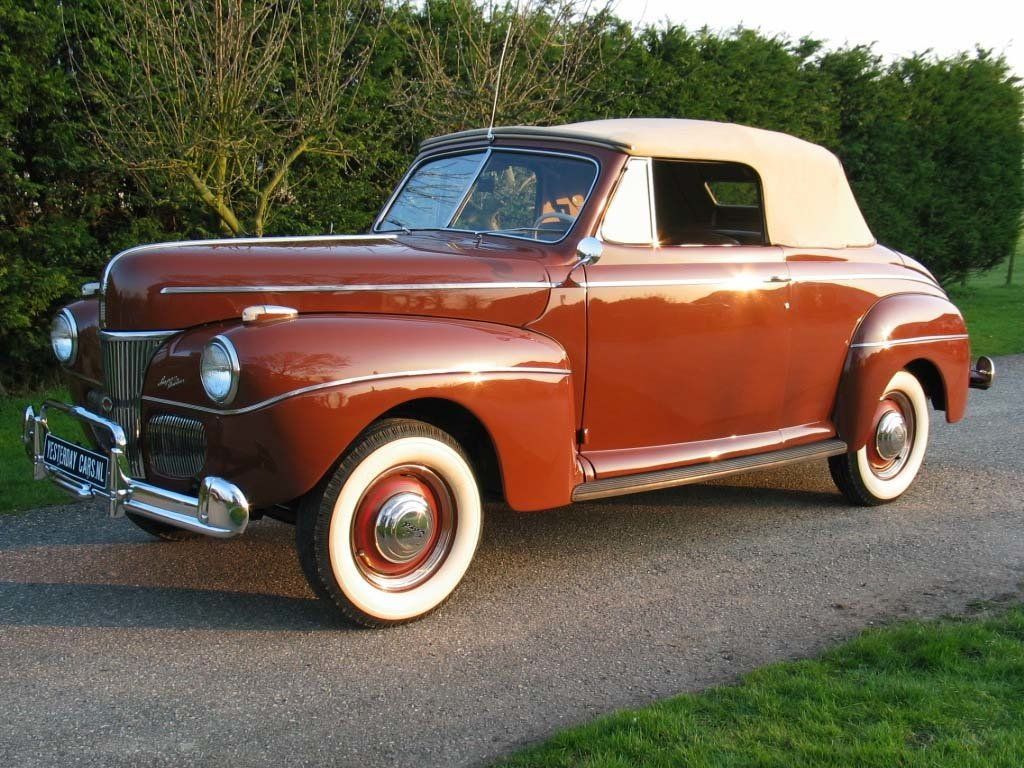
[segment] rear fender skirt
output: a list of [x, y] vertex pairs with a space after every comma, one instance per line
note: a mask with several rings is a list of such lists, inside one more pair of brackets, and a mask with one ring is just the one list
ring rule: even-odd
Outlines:
[[922, 294], [900, 294], [883, 298], [874, 305], [860, 323], [853, 337], [843, 371], [835, 408], [835, 422], [838, 436], [848, 444], [851, 450], [859, 450], [869, 439], [876, 407], [893, 375], [916, 361], [924, 360], [936, 369], [942, 389], [947, 421], [958, 422], [965, 413], [970, 365], [970, 351], [966, 328], [959, 310], [945, 298]]

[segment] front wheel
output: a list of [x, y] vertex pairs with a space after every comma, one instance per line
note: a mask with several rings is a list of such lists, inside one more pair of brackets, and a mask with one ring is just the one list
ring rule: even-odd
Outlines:
[[926, 451], [929, 429], [929, 411], [927, 398], [919, 380], [907, 371], [900, 371], [890, 381], [874, 413], [872, 430], [867, 445], [860, 450], [829, 458], [829, 466], [832, 477], [838, 488], [851, 502], [861, 505], [878, 505], [894, 499], [906, 491], [918, 474]]
[[430, 425], [413, 420], [391, 419], [370, 427], [347, 454], [326, 484], [306, 498], [299, 511], [296, 528], [299, 561], [314, 592], [337, 607], [348, 620], [366, 626], [378, 627], [418, 619], [439, 606], [461, 581], [476, 551], [482, 528], [482, 510], [479, 490], [470, 463], [458, 443], [446, 433]]

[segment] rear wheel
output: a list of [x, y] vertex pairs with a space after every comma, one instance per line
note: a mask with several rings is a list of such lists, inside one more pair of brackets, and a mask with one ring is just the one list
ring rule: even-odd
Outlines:
[[298, 515], [296, 534], [300, 562], [313, 590], [340, 610], [344, 617], [358, 624], [378, 627], [418, 619], [442, 604], [460, 582], [474, 556], [482, 528], [482, 511], [478, 487], [468, 459], [457, 442], [448, 434], [426, 423], [394, 418], [371, 427], [349, 451], [327, 483], [304, 500]]
[[876, 505], [895, 499], [907, 490], [918, 474], [926, 451], [929, 429], [929, 410], [927, 398], [919, 381], [907, 371], [900, 371], [890, 381], [875, 410], [872, 429], [867, 445], [857, 451], [829, 458], [829, 464], [832, 477], [839, 489], [851, 502], [862, 505]]

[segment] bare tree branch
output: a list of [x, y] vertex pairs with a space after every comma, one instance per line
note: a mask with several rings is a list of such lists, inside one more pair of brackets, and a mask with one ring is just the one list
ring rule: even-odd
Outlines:
[[[482, 5], [473, 0], [428, 0], [424, 7], [424, 22], [413, 28], [410, 44], [418, 72], [404, 89], [406, 105], [438, 133], [488, 125], [497, 87], [496, 124], [531, 124], [556, 122], [588, 94], [591, 85], [605, 73], [600, 32], [611, 17], [611, 3], [599, 5], [593, 0], [510, 0]], [[500, 77], [498, 69], [506, 34], [509, 43]]]
[[119, 30], [114, 46], [127, 65], [105, 70], [99, 62], [84, 61], [80, 79], [106, 120], [90, 122], [95, 141], [115, 160], [140, 177], [158, 176], [182, 181], [230, 232], [264, 234], [276, 196], [298, 158], [313, 151], [335, 156], [345, 155], [346, 139], [339, 133], [340, 122], [371, 56], [376, 33], [365, 28], [367, 16], [383, 7], [384, 0], [116, 0], [100, 5], [112, 28]]

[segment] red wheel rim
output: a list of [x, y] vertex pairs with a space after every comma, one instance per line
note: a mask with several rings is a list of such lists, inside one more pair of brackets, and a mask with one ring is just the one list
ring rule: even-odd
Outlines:
[[913, 449], [915, 433], [915, 417], [912, 403], [904, 393], [899, 391], [887, 392], [880, 401], [873, 416], [872, 434], [866, 447], [868, 461], [872, 472], [877, 477], [884, 480], [892, 479], [903, 469]]
[[[391, 469], [377, 477], [365, 490], [357, 505], [352, 523], [351, 544], [356, 563], [365, 578], [382, 589], [395, 592], [410, 589], [426, 581], [440, 568], [450, 549], [456, 526], [456, 511], [452, 493], [441, 477], [427, 467], [415, 465], [404, 465]], [[402, 534], [396, 538], [396, 529]]]

